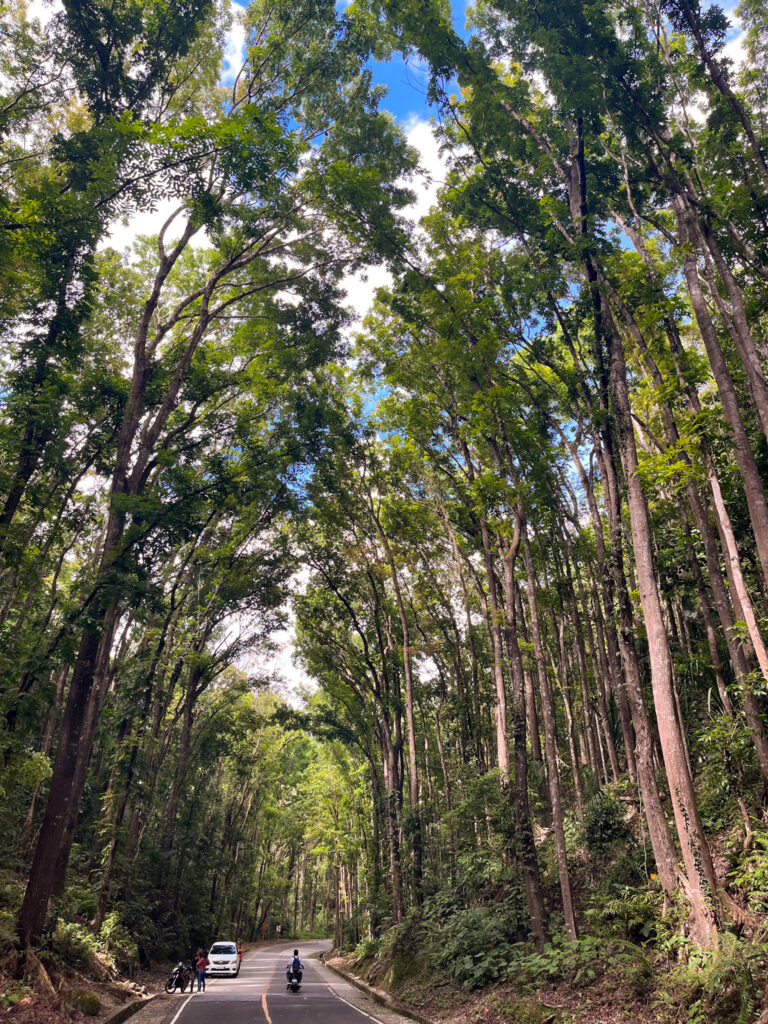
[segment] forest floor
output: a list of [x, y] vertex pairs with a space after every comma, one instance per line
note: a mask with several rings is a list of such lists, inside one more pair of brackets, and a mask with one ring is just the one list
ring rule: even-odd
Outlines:
[[[129, 1002], [148, 997], [163, 989], [164, 975], [160, 968], [135, 972], [131, 978], [103, 979], [64, 967], [60, 969], [51, 967], [48, 973], [54, 989], [54, 995], [30, 989], [16, 1004], [0, 1011], [0, 1020], [21, 1024], [69, 1024], [73, 1021], [91, 1021], [97, 1024], [105, 1021]], [[99, 1007], [97, 1012], [86, 1015], [78, 1006], [83, 993], [93, 995], [98, 999]], [[19, 983], [4, 971], [0, 971], [0, 996], [7, 991], [18, 991]]]
[[626, 1024], [629, 1020], [639, 1024], [655, 1024], [661, 1019], [649, 1005], [640, 1004], [628, 994], [617, 978], [605, 979], [589, 987], [576, 989], [566, 985], [541, 989], [534, 994], [523, 994], [510, 982], [476, 992], [469, 992], [452, 984], [424, 989], [420, 982], [406, 983], [397, 990], [398, 997], [438, 1024]]

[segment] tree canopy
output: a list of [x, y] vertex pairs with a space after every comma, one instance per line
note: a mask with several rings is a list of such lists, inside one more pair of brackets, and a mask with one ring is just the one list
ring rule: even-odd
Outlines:
[[[444, 967], [457, 986], [531, 985], [582, 950], [639, 973], [606, 941], [713, 965], [726, 947], [732, 987], [702, 981], [698, 1006], [714, 1020], [758, 1020], [766, 868], [768, 645], [768, 121], [765, 4], [742, 0], [742, 57], [728, 58], [729, 14], [696, 1], [479, 0], [460, 35], [448, 6], [435, 0], [253, 0], [242, 12], [247, 47], [230, 86], [220, 80], [230, 9], [201, 0], [151, 0], [90, 5], [65, 2], [45, 26], [7, 2], [0, 48], [0, 320], [5, 338], [0, 395], [0, 746], [8, 894], [0, 920], [6, 942], [55, 950], [78, 934], [133, 963], [228, 928], [250, 939], [281, 922], [285, 931], [324, 934], [387, 969], [394, 985], [420, 962]], [[374, 82], [372, 63], [399, 53], [425, 61], [446, 177], [436, 204], [417, 226], [409, 217], [419, 160]], [[268, 654], [286, 627], [309, 686], [302, 695], [275, 688]], [[350, 309], [350, 280], [376, 265], [389, 274], [362, 323]], [[156, 228], [118, 252], [110, 236], [149, 210]]]

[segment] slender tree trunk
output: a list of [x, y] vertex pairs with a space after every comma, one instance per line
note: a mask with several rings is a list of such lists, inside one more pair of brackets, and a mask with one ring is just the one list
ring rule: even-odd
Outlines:
[[524, 885], [533, 941], [537, 949], [543, 949], [546, 939], [545, 916], [541, 881], [534, 839], [528, 792], [528, 760], [526, 738], [526, 685], [518, 638], [518, 617], [519, 591], [514, 576], [514, 569], [521, 538], [520, 524], [518, 520], [513, 538], [504, 551], [504, 586], [506, 611], [505, 624], [505, 639], [511, 679], [511, 716], [515, 769], [512, 795], [515, 818], [517, 843], [523, 867]]
[[[47, 757], [51, 751], [59, 717], [59, 708], [62, 701], [66, 683], [69, 673], [69, 666], [65, 666], [56, 675], [56, 687], [54, 700], [48, 714], [41, 748], [41, 752]], [[34, 821], [37, 801], [40, 789], [40, 783], [37, 783], [32, 798], [24, 826], [25, 831], [31, 828]]]
[[502, 781], [506, 782], [510, 775], [510, 764], [507, 734], [507, 719], [506, 692], [504, 676], [500, 610], [497, 595], [497, 579], [493, 561], [493, 555], [488, 527], [485, 518], [481, 516], [480, 522], [487, 587], [487, 596], [489, 608], [489, 629], [492, 642], [493, 658], [493, 674], [495, 689], [495, 714], [497, 757]]
[[573, 942], [577, 937], [577, 933], [567, 861], [564, 820], [561, 802], [559, 769], [557, 759], [555, 712], [553, 697], [549, 679], [547, 675], [536, 601], [536, 586], [530, 547], [524, 522], [521, 527], [528, 586], [528, 600], [536, 666], [538, 675], [545, 737], [545, 754], [547, 765], [550, 798], [552, 809], [557, 858], [566, 935]]
[[[618, 641], [627, 682], [627, 691], [635, 737], [635, 753], [637, 776], [645, 815], [660, 881], [664, 891], [671, 895], [679, 889], [678, 860], [662, 805], [655, 774], [654, 757], [654, 741], [645, 705], [635, 644], [634, 625], [623, 567], [623, 546], [621, 542], [621, 514], [617, 480], [609, 490], [607, 506], [611, 538], [611, 571], [618, 604], [619, 620]], [[601, 460], [604, 475], [615, 475], [612, 457], [603, 452]]]
[[202, 669], [198, 662], [202, 646], [195, 644], [195, 660], [191, 669], [185, 691], [181, 722], [181, 730], [176, 754], [173, 778], [165, 812], [165, 821], [160, 843], [160, 850], [164, 858], [168, 858], [173, 848], [179, 806], [181, 799], [184, 779], [188, 769], [194, 707], [199, 694], [199, 684], [202, 673]]
[[402, 633], [402, 657], [404, 670], [406, 697], [405, 705], [408, 746], [408, 768], [410, 811], [412, 818], [412, 840], [414, 893], [416, 904], [420, 905], [423, 899], [423, 844], [420, 791], [414, 713], [414, 694], [409, 623], [403, 599], [393, 554], [387, 538], [371, 507], [390, 571]]
[[681, 199], [674, 200], [677, 215], [680, 241], [683, 248], [683, 267], [693, 310], [718, 389], [725, 419], [732, 433], [734, 456], [741, 475], [763, 576], [768, 581], [768, 503], [759, 471], [740, 412], [738, 396], [704, 298], [698, 275], [696, 256], [697, 229], [691, 222], [691, 214], [687, 212]]
[[403, 891], [400, 858], [400, 829], [398, 807], [398, 793], [399, 787], [397, 761], [392, 742], [388, 723], [382, 723], [381, 732], [384, 756], [383, 765], [386, 813], [386, 831], [389, 849], [390, 877], [392, 892], [392, 913], [393, 923], [398, 924], [403, 920]]
[[610, 315], [605, 308], [605, 327], [609, 343], [611, 392], [627, 488], [631, 530], [643, 613], [651, 662], [651, 679], [659, 733], [686, 873], [687, 886], [698, 937], [703, 944], [711, 945], [716, 931], [715, 914], [716, 882], [709, 849], [700, 820], [677, 711], [671, 660], [653, 562], [652, 545], [648, 510], [639, 475], [623, 352], [620, 339], [610, 323]]
[[[720, 700], [725, 714], [729, 717], [733, 717], [733, 709], [724, 678], [717, 639], [717, 635], [704, 580], [695, 552], [689, 540], [687, 545], [690, 565], [696, 582], [699, 599], [699, 604], [705, 629], [712, 667]], [[689, 536], [687, 520], [683, 524]]]

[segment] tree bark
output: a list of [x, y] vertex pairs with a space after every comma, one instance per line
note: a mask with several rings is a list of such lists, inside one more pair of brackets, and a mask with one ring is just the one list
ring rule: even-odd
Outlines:
[[759, 471], [740, 412], [738, 396], [704, 298], [699, 279], [695, 253], [697, 237], [697, 230], [681, 199], [676, 198], [674, 202], [678, 223], [680, 243], [683, 248], [683, 267], [693, 310], [718, 389], [725, 419], [732, 432], [735, 459], [741, 475], [763, 576], [768, 582], [768, 503]]
[[554, 700], [549, 679], [547, 675], [536, 601], [536, 586], [530, 546], [524, 521], [521, 528], [527, 579], [528, 600], [536, 666], [539, 682], [545, 738], [545, 752], [557, 856], [558, 869], [566, 935], [569, 940], [574, 941], [578, 935], [575, 918], [567, 860], [563, 813], [561, 801], [559, 772], [557, 754]]
[[697, 937], [703, 945], [712, 945], [716, 931], [715, 906], [717, 887], [709, 849], [699, 816], [693, 784], [688, 767], [685, 746], [677, 714], [671, 659], [654, 567], [648, 507], [640, 482], [621, 338], [611, 324], [610, 312], [604, 308], [605, 332], [609, 345], [611, 394], [627, 488], [631, 530], [642, 608], [651, 659], [651, 680], [660, 739], [685, 868], [687, 887]]
[[511, 718], [515, 767], [512, 795], [515, 817], [517, 842], [523, 867], [524, 885], [533, 941], [537, 949], [543, 949], [546, 941], [545, 916], [541, 880], [534, 840], [528, 792], [528, 760], [526, 738], [526, 684], [518, 638], [518, 624], [520, 620], [517, 611], [520, 600], [519, 591], [513, 574], [521, 538], [521, 523], [518, 519], [513, 537], [504, 549], [505, 637], [511, 680]]

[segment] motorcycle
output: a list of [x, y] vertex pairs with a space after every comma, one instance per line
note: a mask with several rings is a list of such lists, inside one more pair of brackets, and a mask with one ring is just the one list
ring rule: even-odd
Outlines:
[[301, 981], [297, 972], [289, 968], [287, 972], [287, 988], [294, 992], [299, 992], [301, 985]]
[[191, 964], [179, 962], [171, 973], [165, 984], [165, 992], [170, 994], [174, 992], [178, 986], [182, 992], [184, 992], [188, 984], [192, 985], [194, 974]]

